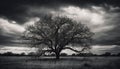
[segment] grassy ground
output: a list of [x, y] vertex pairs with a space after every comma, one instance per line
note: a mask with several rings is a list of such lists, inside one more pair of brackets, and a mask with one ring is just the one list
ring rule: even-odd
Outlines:
[[33, 57], [24, 57], [26, 56], [20, 57], [21, 56], [17, 57], [15, 57], [11, 56], [13, 57], [7, 56], [9, 57], [3, 56], [1, 56], [0, 59], [0, 69], [120, 69], [120, 57], [61, 57], [61, 59], [60, 60], [56, 60], [52, 57], [43, 57], [36, 59]]

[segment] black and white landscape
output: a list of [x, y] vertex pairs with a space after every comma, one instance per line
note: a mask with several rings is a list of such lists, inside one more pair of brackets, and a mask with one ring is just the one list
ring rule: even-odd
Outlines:
[[120, 67], [120, 13], [120, 1], [118, 0], [0, 0], [0, 69], [54, 69], [119, 69]]

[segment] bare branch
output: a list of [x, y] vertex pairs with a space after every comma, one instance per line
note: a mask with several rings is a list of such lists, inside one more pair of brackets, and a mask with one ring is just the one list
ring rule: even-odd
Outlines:
[[86, 47], [82, 48], [81, 51], [76, 50], [70, 47], [65, 47], [62, 49], [68, 49], [73, 51], [79, 53], [83, 52], [86, 48], [87, 49]]

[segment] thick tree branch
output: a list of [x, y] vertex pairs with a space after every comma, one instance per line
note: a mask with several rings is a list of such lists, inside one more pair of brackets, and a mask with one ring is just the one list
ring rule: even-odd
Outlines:
[[79, 53], [83, 52], [86, 48], [84, 48], [80, 51], [74, 49], [70, 47], [65, 47], [62, 49], [68, 49], [73, 51]]

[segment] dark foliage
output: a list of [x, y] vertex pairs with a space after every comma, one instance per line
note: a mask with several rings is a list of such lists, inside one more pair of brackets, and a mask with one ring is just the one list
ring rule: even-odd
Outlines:
[[0, 56], [26, 56], [26, 54], [24, 53], [19, 54], [10, 52], [6, 52], [2, 54], [0, 54]]

